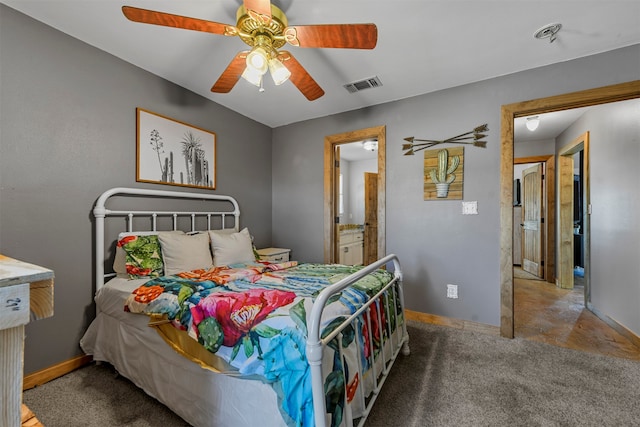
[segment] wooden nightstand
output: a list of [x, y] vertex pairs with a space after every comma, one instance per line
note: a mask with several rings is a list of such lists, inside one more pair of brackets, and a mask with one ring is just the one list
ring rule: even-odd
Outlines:
[[0, 426], [21, 426], [22, 410], [22, 398], [25, 326], [32, 319], [40, 319], [53, 316], [53, 291], [54, 275], [53, 271], [45, 268], [0, 255], [0, 379], [0, 396], [3, 408], [0, 412]]
[[291, 249], [279, 248], [265, 248], [257, 250], [261, 261], [276, 262], [285, 262], [289, 261], [290, 253]]

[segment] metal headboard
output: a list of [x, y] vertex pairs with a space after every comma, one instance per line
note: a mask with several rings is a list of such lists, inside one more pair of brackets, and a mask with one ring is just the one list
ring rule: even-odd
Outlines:
[[[151, 219], [151, 230], [156, 231], [158, 217], [168, 216], [173, 218], [173, 230], [177, 229], [178, 217], [188, 217], [191, 221], [191, 231], [195, 231], [196, 217], [205, 217], [207, 222], [207, 230], [211, 229], [212, 218], [221, 217], [222, 228], [225, 229], [226, 217], [233, 216], [235, 232], [239, 230], [239, 221], [240, 211], [237, 201], [230, 196], [183, 192], [118, 187], [110, 189], [101, 194], [96, 203], [93, 212], [95, 218], [96, 236], [96, 248], [95, 252], [96, 268], [96, 292], [104, 285], [105, 277], [110, 277], [104, 273], [105, 253], [105, 217], [111, 216], [127, 217], [127, 231], [133, 231], [133, 219], [137, 217], [145, 217]], [[233, 210], [199, 211], [200, 210], [186, 211], [162, 210], [111, 210], [106, 208], [106, 204], [109, 198], [116, 196], [145, 196], [169, 199], [197, 199], [203, 201], [218, 201], [227, 202], [232, 205]]]

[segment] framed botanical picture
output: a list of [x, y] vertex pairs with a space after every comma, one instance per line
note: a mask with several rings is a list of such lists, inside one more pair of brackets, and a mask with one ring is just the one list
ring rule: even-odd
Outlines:
[[215, 189], [216, 181], [216, 137], [214, 133], [137, 107], [137, 158], [136, 181], [200, 188]]

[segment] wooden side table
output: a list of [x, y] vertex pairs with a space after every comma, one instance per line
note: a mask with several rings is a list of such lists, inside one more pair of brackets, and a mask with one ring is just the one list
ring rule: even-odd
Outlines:
[[36, 320], [53, 316], [53, 287], [54, 271], [45, 268], [0, 255], [0, 376], [2, 380], [0, 384], [0, 426], [17, 427], [21, 425], [21, 411], [23, 378], [25, 325], [32, 319]]
[[290, 260], [290, 249], [284, 248], [276, 248], [270, 247], [270, 248], [257, 249], [261, 261], [266, 261], [275, 263], [278, 262], [286, 262]]

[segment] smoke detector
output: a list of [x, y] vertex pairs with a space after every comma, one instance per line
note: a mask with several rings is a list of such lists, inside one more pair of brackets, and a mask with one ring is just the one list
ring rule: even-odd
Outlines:
[[537, 30], [534, 34], [534, 38], [539, 39], [549, 38], [549, 42], [552, 43], [556, 38], [557, 33], [559, 32], [563, 25], [559, 23], [553, 23], [545, 26]]

